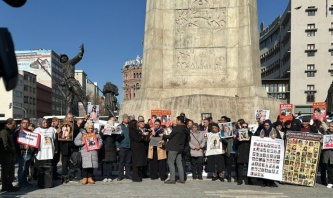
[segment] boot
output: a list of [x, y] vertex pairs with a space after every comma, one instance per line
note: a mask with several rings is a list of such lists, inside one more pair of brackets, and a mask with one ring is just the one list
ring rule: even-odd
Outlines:
[[81, 181], [83, 185], [86, 185], [87, 183], [87, 178], [82, 178], [82, 181]]
[[89, 177], [88, 179], [88, 183], [91, 184], [95, 184], [95, 181], [91, 178], [93, 177]]

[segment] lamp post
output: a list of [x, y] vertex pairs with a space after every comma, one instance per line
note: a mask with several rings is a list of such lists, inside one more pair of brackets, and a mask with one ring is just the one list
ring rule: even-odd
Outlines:
[[24, 118], [28, 117], [27, 116], [26, 109], [22, 107], [17, 106], [11, 103], [9, 105], [9, 109], [11, 109], [11, 107], [21, 109], [24, 111]]

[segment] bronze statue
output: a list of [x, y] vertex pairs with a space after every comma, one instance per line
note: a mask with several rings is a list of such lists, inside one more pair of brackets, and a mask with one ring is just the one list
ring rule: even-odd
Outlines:
[[117, 86], [116, 86], [110, 82], [106, 82], [106, 83], [103, 88], [103, 94], [105, 97], [105, 107], [106, 109], [109, 113], [109, 115], [114, 115], [114, 111], [118, 110], [117, 103], [117, 99], [118, 98], [114, 97], [119, 95]]
[[80, 47], [80, 52], [73, 58], [69, 60], [68, 56], [65, 54], [60, 54], [60, 62], [63, 63], [63, 75], [64, 81], [60, 83], [58, 83], [62, 86], [67, 88], [66, 97], [67, 106], [66, 113], [71, 113], [73, 109], [73, 105], [74, 95], [78, 96], [79, 102], [80, 100], [87, 111], [87, 99], [85, 95], [81, 85], [80, 85], [79, 81], [76, 80], [74, 76], [75, 74], [75, 65], [82, 59], [84, 52], [84, 47], [83, 43]]

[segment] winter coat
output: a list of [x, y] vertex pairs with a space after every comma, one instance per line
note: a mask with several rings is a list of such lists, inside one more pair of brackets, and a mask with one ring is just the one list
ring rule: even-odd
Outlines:
[[129, 137], [131, 142], [132, 160], [132, 164], [134, 167], [145, 166], [147, 165], [147, 157], [145, 145], [145, 141], [146, 137], [143, 135], [142, 134], [141, 130], [137, 129], [129, 129]]
[[100, 156], [103, 162], [112, 162], [116, 161], [116, 139], [118, 135], [115, 134], [111, 135], [103, 135], [103, 133], [100, 133], [101, 137], [103, 141], [103, 148], [102, 146], [100, 152]]
[[[190, 152], [192, 157], [202, 157], [203, 155], [203, 149], [205, 146], [205, 140], [204, 133], [199, 131], [193, 132], [192, 130], [190, 133], [190, 138], [189, 145], [191, 149], [191, 151]], [[196, 146], [200, 146], [201, 149], [200, 150], [196, 150], [195, 148]]]
[[[83, 135], [88, 133], [84, 130], [82, 130], [76, 137], [74, 141], [75, 145], [79, 147], [80, 147], [80, 151], [82, 159], [82, 168], [98, 168], [98, 151], [100, 150], [96, 150], [88, 151], [86, 149], [86, 147], [83, 143], [82, 145], [83, 139]], [[103, 141], [99, 135], [100, 134], [96, 134], [96, 137], [98, 141], [99, 146], [100, 148], [103, 144]]]
[[116, 143], [116, 147], [122, 149], [120, 148], [127, 149], [131, 148], [129, 134], [129, 129], [127, 125], [126, 127], [126, 125], [122, 123], [122, 124], [118, 125], [121, 127], [122, 131], [121, 135], [118, 136]]
[[[326, 164], [333, 164], [333, 149], [323, 149], [322, 152], [322, 162]], [[326, 135], [332, 135], [333, 133], [333, 132], [332, 132], [328, 130], [323, 134]]]
[[[234, 141], [235, 146], [236, 144], [237, 155], [238, 155], [237, 159], [237, 163], [244, 164], [244, 163], [248, 163], [249, 159], [250, 152], [251, 140], [249, 141], [239, 141], [238, 139], [239, 135], [238, 134], [235, 140]], [[249, 131], [249, 136], [252, 137], [252, 133], [250, 132]]]
[[[59, 141], [60, 151], [61, 155], [68, 156], [70, 156], [74, 151], [78, 151], [78, 147], [75, 145], [74, 141]], [[77, 125], [78, 124], [73, 123], [74, 126], [74, 130], [73, 137], [76, 137], [80, 132], [81, 126], [83, 129], [83, 127], [86, 122], [84, 120], [79, 128]]]
[[[165, 147], [164, 145], [161, 147], [157, 147], [157, 156], [158, 160], [162, 160], [167, 158]], [[154, 150], [153, 146], [149, 146], [148, 149], [148, 159], [153, 159], [153, 154]]]
[[163, 137], [163, 139], [168, 139], [169, 141], [167, 142], [166, 149], [168, 151], [178, 151], [182, 152], [184, 149], [185, 139], [186, 133], [185, 133], [187, 129], [185, 125], [178, 125], [173, 128], [171, 133], [168, 135], [164, 134]]

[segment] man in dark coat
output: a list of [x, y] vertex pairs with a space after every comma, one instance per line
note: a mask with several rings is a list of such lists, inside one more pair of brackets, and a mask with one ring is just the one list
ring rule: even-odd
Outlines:
[[[79, 148], [74, 144], [74, 140], [69, 140], [71, 141], [62, 141], [59, 143], [61, 156], [62, 164], [62, 181], [63, 183], [67, 183], [72, 180], [75, 179], [75, 169], [73, 169], [70, 165], [69, 159], [74, 152], [78, 152], [79, 150]], [[73, 123], [74, 127], [74, 131], [73, 135], [74, 139], [78, 134], [80, 132], [80, 128], [85, 128], [82, 126], [84, 126], [86, 122], [85, 121], [80, 124], [80, 127], [75, 124], [73, 119], [73, 115], [71, 113], [67, 113], [67, 114], [64, 120], [65, 121]]]
[[147, 165], [147, 153], [145, 147], [145, 143], [146, 137], [150, 134], [147, 132], [143, 132], [144, 126], [145, 125], [144, 120], [138, 120], [140, 121], [132, 120], [131, 120], [129, 124], [129, 136], [131, 141], [132, 159], [133, 172], [132, 173], [132, 181], [135, 182], [142, 182], [142, 167]]
[[174, 184], [176, 183], [175, 176], [175, 162], [176, 162], [179, 174], [179, 182], [181, 183], [185, 183], [184, 176], [184, 172], [182, 162], [182, 153], [184, 148], [185, 140], [186, 128], [185, 121], [185, 117], [181, 116], [177, 116], [177, 126], [174, 127], [169, 135], [164, 134], [162, 137], [166, 140], [168, 139], [169, 140], [166, 146], [166, 150], [168, 151], [168, 163], [170, 174], [170, 179], [164, 182], [166, 184]]
[[0, 133], [0, 158], [1, 170], [2, 186], [2, 190], [0, 191], [17, 191], [18, 189], [17, 187], [13, 187], [12, 183], [14, 179], [14, 174], [15, 166], [14, 166], [16, 158], [16, 152], [15, 148], [14, 139], [13, 137], [16, 123], [14, 119], [12, 118], [7, 118], [5, 127]]
[[123, 119], [122, 124], [118, 125], [120, 126], [122, 130], [122, 134], [117, 137], [116, 146], [119, 153], [119, 175], [117, 181], [120, 181], [124, 179], [124, 166], [125, 168], [125, 176], [127, 179], [131, 179], [130, 173], [131, 155], [131, 148], [129, 134], [129, 130], [128, 126], [129, 120], [129, 116], [125, 113], [122, 117]]

